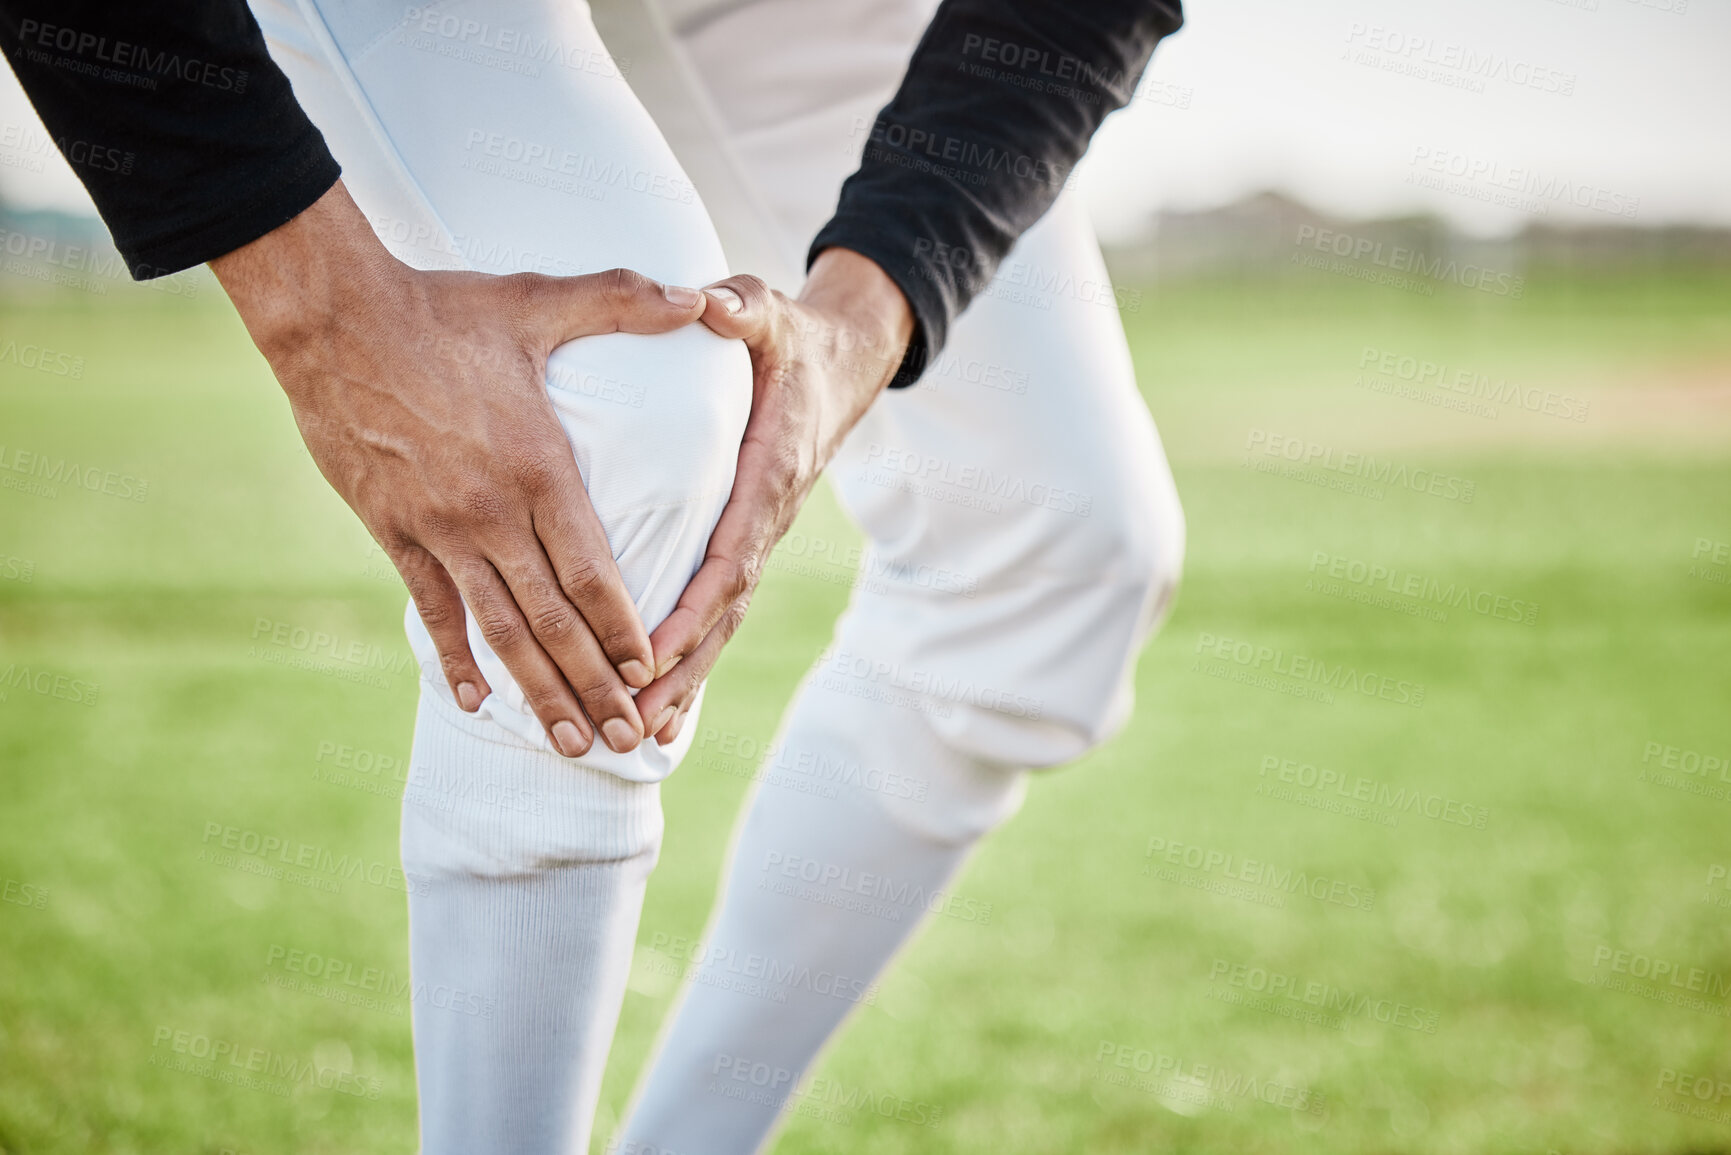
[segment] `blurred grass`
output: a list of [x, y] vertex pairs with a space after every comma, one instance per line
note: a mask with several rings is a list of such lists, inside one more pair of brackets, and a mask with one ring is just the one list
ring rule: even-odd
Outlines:
[[[1079, 766], [1039, 778], [1022, 813], [980, 852], [960, 888], [993, 909], [989, 925], [937, 918], [824, 1064], [839, 1086], [939, 1110], [930, 1128], [863, 1111], [791, 1122], [780, 1152], [1699, 1152], [1730, 1149], [1731, 1126], [1676, 1113], [1697, 1101], [1660, 1084], [1665, 1070], [1731, 1081], [1727, 999], [1696, 1011], [1590, 985], [1603, 947], [1731, 974], [1731, 925], [1709, 889], [1731, 805], [1639, 780], [1647, 742], [1731, 754], [1731, 588], [1690, 574], [1696, 540], [1731, 541], [1725, 383], [1731, 379], [1731, 275], [1570, 279], [1535, 274], [1521, 302], [1452, 293], [1421, 299], [1353, 283], [1203, 284], [1152, 290], [1126, 319], [1145, 388], [1175, 464], [1191, 527], [1185, 588], [1173, 618], [1142, 658], [1137, 715], [1123, 736]], [[0, 489], [0, 671], [27, 666], [100, 686], [92, 706], [0, 685], [0, 1152], [412, 1152], [414, 1097], [406, 1006], [354, 1006], [273, 985], [272, 948], [310, 950], [406, 975], [402, 893], [351, 879], [331, 893], [209, 862], [211, 822], [393, 863], [398, 791], [388, 767], [349, 788], [317, 778], [338, 746], [404, 759], [415, 697], [410, 673], [389, 669], [364, 686], [257, 657], [261, 618], [401, 653], [401, 589], [300, 447], [279, 392], [216, 293], [192, 302], [121, 292], [0, 302], [0, 337], [83, 356], [79, 379], [32, 371], [0, 355], [0, 452], [46, 453], [149, 481], [142, 503], [66, 488], [54, 499]], [[845, 586], [771, 567], [751, 617], [715, 676], [704, 721], [765, 739], [846, 595]], [[665, 789], [669, 833], [639, 935], [698, 933], [749, 765], [695, 756]], [[1353, 385], [1366, 346], [1432, 358], [1593, 400], [1581, 425], [1507, 409], [1490, 421], [1365, 391]], [[1477, 484], [1471, 505], [1396, 490], [1379, 503], [1241, 468], [1251, 429], [1273, 430], [1463, 475]], [[1195, 672], [1204, 633], [1385, 672], [1426, 685], [1422, 709], [1347, 697], [1324, 705]], [[1532, 627], [1453, 610], [1439, 623], [1307, 590], [1316, 553], [1357, 559], [1538, 603]], [[1147, 876], [1150, 838], [1201, 847], [1375, 889], [1369, 912], [1290, 895], [1280, 909]], [[1267, 757], [1303, 762], [1488, 810], [1483, 831], [1404, 813], [1393, 827], [1258, 794]], [[1434, 1034], [1355, 1015], [1317, 1026], [1223, 1001], [1214, 972], [1242, 964], [1434, 1012]], [[161, 1067], [163, 1030], [211, 1037], [359, 1080], [279, 1096]], [[673, 991], [640, 968], [609, 1067], [596, 1149], [617, 1117]], [[1245, 1082], [1319, 1095], [1324, 1111], [1292, 1110], [1235, 1093]], [[851, 532], [823, 493], [800, 528], [836, 538]], [[1141, 1052], [1162, 1074], [1111, 1064]]]

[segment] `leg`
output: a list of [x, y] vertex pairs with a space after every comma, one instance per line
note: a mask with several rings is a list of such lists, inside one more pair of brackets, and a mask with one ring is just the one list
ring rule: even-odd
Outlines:
[[[1174, 593], [1183, 553], [1183, 518], [1156, 433], [1138, 394], [1110, 286], [1080, 206], [1062, 202], [1020, 244], [993, 287], [957, 324], [952, 344], [913, 391], [885, 398], [851, 439], [830, 476], [871, 542], [861, 583], [826, 658], [807, 680], [783, 725], [774, 763], [864, 767], [859, 785], [829, 799], [761, 782], [748, 803], [694, 981], [686, 987], [629, 1116], [620, 1151], [756, 1151], [853, 1002], [791, 985], [780, 1002], [730, 990], [725, 962], [758, 955], [783, 974], [828, 973], [870, 982], [931, 911], [946, 908], [951, 881], [977, 840], [1016, 811], [1027, 769], [1070, 761], [1110, 735], [1129, 717], [1134, 658]], [[872, 769], [910, 775], [922, 789], [872, 788]], [[773, 1072], [768, 1089], [737, 1076]]]
[[[494, 690], [478, 715], [464, 715], [453, 704], [418, 616], [405, 617], [425, 677], [403, 816], [403, 862], [410, 881], [411, 971], [424, 1152], [583, 1152], [623, 991], [646, 879], [660, 846], [658, 781], [676, 766], [684, 744], [614, 755], [600, 746], [576, 762], [553, 752], [516, 687], [470, 623], [471, 644]], [[727, 274], [703, 205], [601, 45], [581, 6], [517, 0], [410, 8], [383, 0], [324, 5], [313, 0], [256, 0], [255, 12], [296, 91], [342, 162], [348, 187], [392, 251], [415, 266], [569, 274], [625, 265], [670, 282], [697, 286]], [[695, 327], [662, 336], [606, 335], [564, 345], [550, 358], [547, 388], [638, 610], [651, 627], [668, 613], [697, 564], [728, 492], [750, 398], [750, 365], [742, 348]], [[464, 356], [429, 333], [428, 356]]]

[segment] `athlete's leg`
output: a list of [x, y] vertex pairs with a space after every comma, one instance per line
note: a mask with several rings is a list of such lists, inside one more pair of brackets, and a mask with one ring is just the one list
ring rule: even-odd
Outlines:
[[[1134, 657], [1175, 590], [1183, 552], [1183, 518], [1157, 436], [1138, 393], [1114, 297], [1084, 212], [1068, 195], [1019, 244], [992, 286], [955, 325], [950, 345], [915, 389], [880, 399], [829, 471], [833, 485], [869, 538], [860, 584], [830, 650], [798, 694], [736, 832], [722, 891], [694, 970], [638, 1092], [617, 1150], [727, 1153], [757, 1150], [825, 1041], [929, 911], [955, 908], [949, 885], [973, 844], [1019, 806], [1027, 769], [1069, 761], [1109, 735], [1128, 717]], [[687, 22], [690, 55], [705, 72], [747, 167], [759, 175], [787, 229], [815, 231], [886, 93], [837, 62], [863, 39], [868, 60], [887, 55], [870, 30], [889, 28], [914, 5], [883, 0], [811, 5], [809, 35], [822, 35], [823, 17], [841, 7], [848, 43], [799, 41], [801, 18], [787, 1], [760, 0]], [[730, 968], [755, 956], [766, 973], [792, 976], [770, 999], [729, 982]], [[782, 31], [775, 59], [739, 61], [753, 20], [773, 21]], [[802, 776], [843, 785], [832, 797], [787, 787]], [[805, 101], [800, 76], [838, 99]], [[782, 87], [752, 88], [767, 73]]]
[[[425, 676], [403, 816], [403, 862], [410, 881], [411, 963], [424, 1152], [582, 1152], [617, 1017], [646, 880], [658, 852], [661, 829], [657, 782], [678, 763], [684, 744], [615, 756], [600, 745], [578, 761], [554, 753], [512, 680], [470, 624], [471, 645], [494, 690], [477, 716], [456, 709], [420, 620], [411, 610], [406, 623]], [[396, 255], [418, 266], [570, 274], [626, 265], [673, 284], [702, 285], [727, 273], [702, 204], [602, 47], [581, 5], [523, 0], [442, 3], [410, 8], [390, 0], [324, 4], [303, 0], [255, 0], [255, 10], [300, 99], [331, 143], [351, 192]], [[745, 350], [696, 326], [658, 337], [611, 334], [562, 345], [549, 360], [548, 389], [628, 588], [651, 628], [668, 612], [697, 564], [729, 490], [751, 392]], [[464, 358], [465, 351], [429, 333], [426, 355]]]

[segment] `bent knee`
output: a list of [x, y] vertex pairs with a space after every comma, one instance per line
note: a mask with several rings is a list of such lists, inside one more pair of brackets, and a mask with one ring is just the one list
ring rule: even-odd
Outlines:
[[730, 493], [752, 396], [750, 359], [743, 343], [722, 338], [698, 324], [660, 335], [610, 334], [579, 339], [559, 347], [548, 362], [548, 395], [568, 435], [591, 504], [607, 536], [620, 573], [647, 626], [653, 628], [673, 608], [682, 589], [703, 558], [707, 543]]
[[558, 347], [548, 360], [547, 392], [571, 441], [593, 504], [603, 519], [643, 508], [689, 502], [729, 488], [751, 402], [751, 365], [744, 343], [723, 338], [697, 323], [672, 332], [652, 335], [616, 333], [580, 338]]

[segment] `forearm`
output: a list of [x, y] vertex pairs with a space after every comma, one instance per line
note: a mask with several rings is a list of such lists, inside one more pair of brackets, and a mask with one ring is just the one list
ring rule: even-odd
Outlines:
[[814, 258], [833, 245], [853, 250], [877, 262], [904, 292], [917, 320], [909, 357], [895, 383], [906, 386], [944, 342], [951, 322], [987, 284], [1015, 241], [1052, 205], [1106, 115], [1128, 102], [1158, 40], [1177, 30], [1182, 18], [1177, 0], [1100, 0], [1084, 7], [1052, 0], [945, 0], [920, 43], [897, 95], [876, 119], [860, 168], [843, 187], [836, 215], [816, 236], [811, 251]]

